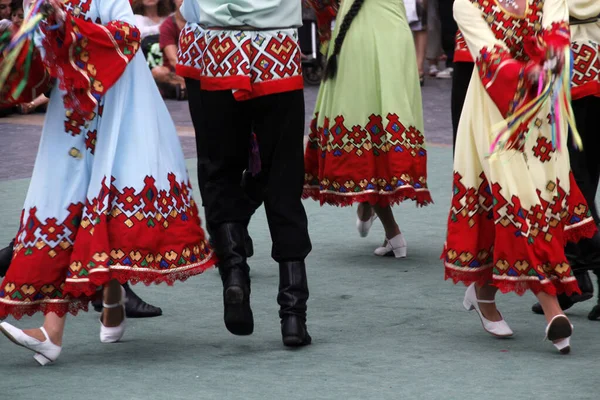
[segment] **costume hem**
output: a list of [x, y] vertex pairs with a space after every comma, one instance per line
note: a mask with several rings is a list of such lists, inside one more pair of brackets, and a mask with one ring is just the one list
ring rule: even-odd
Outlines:
[[216, 264], [216, 258], [212, 250], [206, 260], [175, 269], [166, 270], [163, 274], [159, 271], [150, 269], [134, 268], [123, 265], [114, 265], [90, 270], [89, 278], [67, 279], [65, 286], [65, 292], [74, 297], [87, 296], [93, 296], [96, 292], [98, 287], [105, 285], [112, 279], [116, 279], [122, 284], [129, 282], [134, 285], [141, 282], [148, 286], [152, 284], [157, 284], [165, 283], [169, 286], [173, 286], [176, 281], [185, 281], [191, 277], [202, 273]]
[[591, 239], [596, 233], [598, 229], [592, 217], [589, 217], [582, 221], [577, 224], [565, 227], [564, 234], [565, 238], [565, 242], [569, 242], [576, 243], [585, 238]]
[[50, 313], [54, 313], [63, 318], [68, 313], [74, 316], [78, 315], [79, 311], [88, 311], [88, 304], [92, 297], [80, 297], [71, 299], [57, 300], [45, 300], [38, 302], [32, 302], [8, 301], [4, 299], [0, 299], [0, 319], [6, 318], [7, 316], [11, 316], [19, 321], [23, 316], [32, 316], [40, 311], [45, 315]]
[[558, 294], [565, 293], [570, 296], [576, 293], [581, 294], [576, 278], [573, 276], [561, 279], [557, 277], [547, 278], [541, 280], [536, 276], [522, 276], [516, 277], [500, 275], [501, 276], [492, 275], [491, 271], [493, 265], [489, 264], [474, 271], [467, 267], [468, 271], [462, 268], [445, 261], [445, 280], [452, 280], [454, 284], [462, 282], [466, 287], [474, 283], [481, 285], [488, 284], [496, 287], [504, 294], [513, 292], [520, 296], [525, 294], [529, 290], [536, 294], [543, 292], [553, 296]]
[[428, 189], [418, 189], [408, 186], [399, 188], [393, 192], [378, 192], [338, 193], [326, 191], [322, 191], [317, 187], [305, 186], [302, 198], [304, 199], [311, 198], [316, 201], [319, 201], [321, 205], [327, 204], [337, 206], [349, 206], [355, 203], [362, 203], [367, 202], [372, 205], [376, 204], [383, 207], [400, 203], [406, 200], [414, 200], [420, 208], [434, 202]]

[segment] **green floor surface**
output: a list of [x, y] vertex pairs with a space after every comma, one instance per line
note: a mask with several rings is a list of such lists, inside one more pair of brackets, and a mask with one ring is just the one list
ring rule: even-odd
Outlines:
[[[29, 352], [0, 337], [0, 399], [94, 399], [111, 400], [240, 399], [483, 399], [599, 399], [596, 383], [600, 361], [600, 324], [585, 319], [593, 301], [577, 306], [569, 313], [575, 326], [572, 355], [560, 357], [549, 342], [543, 342], [544, 318], [530, 313], [533, 296], [499, 295], [499, 306], [515, 333], [514, 339], [497, 340], [484, 332], [476, 314], [464, 311], [461, 304], [464, 288], [443, 280], [443, 268], [439, 257], [442, 249], [451, 188], [451, 149], [431, 148], [429, 158], [430, 184], [436, 204], [419, 210], [410, 202], [394, 209], [409, 244], [408, 259], [375, 258], [371, 253], [383, 240], [383, 229], [377, 223], [368, 238], [360, 239], [355, 229], [355, 208], [319, 207], [314, 201], [305, 201], [314, 249], [307, 261], [311, 294], [309, 302], [309, 326], [315, 344], [300, 350], [286, 350], [281, 344], [276, 299], [278, 279], [276, 264], [270, 259], [270, 239], [263, 210], [259, 210], [251, 226], [257, 254], [252, 259], [252, 301], [256, 322], [255, 333], [249, 337], [234, 337], [223, 328], [220, 280], [215, 269], [174, 286], [134, 287], [146, 300], [163, 307], [164, 317], [130, 321], [123, 343], [100, 344], [98, 316], [93, 312], [69, 319], [63, 353], [54, 365], [39, 368]], [[27, 185], [25, 181], [0, 182], [0, 244], [4, 244], [14, 234]], [[17, 322], [18, 327], [39, 326], [41, 316]]]

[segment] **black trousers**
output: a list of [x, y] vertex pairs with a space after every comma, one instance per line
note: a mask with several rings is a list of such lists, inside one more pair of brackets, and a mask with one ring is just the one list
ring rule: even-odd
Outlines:
[[600, 219], [595, 203], [595, 199], [600, 177], [600, 127], [598, 123], [600, 115], [600, 97], [589, 96], [572, 102], [572, 106], [577, 127], [583, 143], [583, 147], [582, 152], [574, 148], [570, 139], [568, 145], [571, 166], [575, 179], [589, 206], [596, 224], [600, 223]]
[[467, 92], [474, 67], [474, 63], [462, 62], [457, 62], [454, 66], [454, 70], [452, 78], [451, 103], [451, 113], [453, 133], [453, 150], [455, 148], [458, 126]]
[[441, 32], [442, 40], [441, 39], [442, 48], [447, 56], [446, 67], [453, 67], [453, 60], [456, 34], [458, 30], [458, 27], [453, 16], [453, 6], [454, 0], [439, 0], [439, 14], [441, 25]]
[[[263, 200], [273, 244], [271, 257], [278, 262], [304, 260], [312, 249], [308, 233], [307, 218], [301, 199], [304, 181], [304, 95], [302, 90], [264, 96], [244, 101], [235, 100], [231, 91], [202, 91], [198, 81], [188, 80], [187, 87], [191, 113], [195, 129], [198, 155], [198, 179], [208, 226], [215, 228], [224, 223], [240, 223], [247, 224], [257, 207], [257, 202]], [[249, 165], [249, 154], [250, 138], [253, 131], [257, 136], [260, 152], [261, 172], [243, 187], [241, 183], [242, 175]]]

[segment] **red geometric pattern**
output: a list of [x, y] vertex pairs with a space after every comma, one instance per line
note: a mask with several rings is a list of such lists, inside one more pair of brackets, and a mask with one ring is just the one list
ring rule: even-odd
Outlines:
[[244, 31], [204, 30], [196, 24], [188, 23], [181, 32], [178, 53], [177, 74], [201, 81], [202, 90], [232, 90], [236, 99], [243, 100], [263, 95], [293, 90], [303, 89], [301, 58], [296, 29], [266, 31]]
[[44, 46], [46, 53], [45, 62], [52, 76], [59, 79], [59, 86], [63, 89], [69, 89], [63, 99], [65, 108], [78, 116], [68, 117], [74, 119], [73, 128], [73, 135], [81, 134], [79, 119], [89, 120], [93, 118], [93, 113], [103, 95], [114, 85], [138, 50], [141, 38], [138, 28], [121, 21], [111, 21], [105, 26], [91, 22], [85, 13], [92, 1], [73, 1], [65, 6], [73, 8], [72, 13], [80, 10], [76, 18], [68, 13], [66, 17], [64, 35], [55, 30], [45, 31]]
[[525, 79], [529, 70], [533, 67], [532, 62], [527, 63], [515, 61], [507, 50], [497, 44], [490, 49], [486, 47], [482, 48], [479, 56], [476, 61], [476, 64], [482, 84], [504, 117], [511, 115], [522, 104], [527, 103], [528, 97], [528, 87]]
[[580, 292], [563, 251], [566, 241], [577, 241], [582, 237], [591, 237], [596, 230], [590, 211], [571, 174], [570, 179], [570, 195], [558, 180], [548, 182], [545, 188], [537, 190], [539, 203], [531, 208], [524, 207], [517, 196], [505, 197], [503, 188], [497, 183], [490, 183], [483, 172], [479, 177], [480, 184], [476, 187], [467, 187], [459, 173], [455, 172], [452, 205], [449, 216], [447, 241], [442, 257], [445, 261], [446, 279], [451, 279], [469, 284], [473, 282], [483, 283], [491, 281], [503, 292], [514, 291], [522, 295], [528, 288], [535, 292], [544, 291], [550, 294]]
[[[349, 205], [355, 202], [367, 201], [383, 205], [398, 203], [406, 199], [415, 199], [418, 205], [424, 205], [433, 202], [427, 186], [426, 168], [427, 152], [424, 146], [424, 136], [415, 126], [407, 127], [400, 122], [398, 115], [390, 113], [386, 117], [386, 122], [381, 115], [370, 114], [367, 124], [347, 126], [344, 116], [336, 116], [332, 120], [325, 118], [321, 127], [318, 123], [318, 113], [312, 121], [305, 156], [305, 181], [304, 198], [310, 197], [323, 203], [339, 205]], [[355, 168], [356, 164], [362, 167]]]
[[537, 139], [536, 144], [533, 148], [533, 154], [543, 163], [550, 161], [552, 159], [552, 155], [554, 151], [552, 144], [546, 137], [540, 135]]
[[600, 44], [591, 40], [581, 41], [574, 40], [571, 44], [571, 48], [574, 59], [572, 82], [572, 98], [575, 100], [583, 97], [595, 95], [600, 95]]
[[542, 30], [543, 2], [535, 0], [528, 0], [528, 7], [524, 18], [520, 18], [507, 13], [502, 8], [497, 2], [488, 0], [471, 0], [482, 12], [482, 17], [489, 25], [496, 38], [504, 42], [511, 53], [512, 57], [518, 60], [528, 60], [528, 56], [525, 54], [523, 41], [525, 37], [539, 34]]
[[456, 34], [455, 38], [454, 61], [457, 62], [473, 62], [473, 59], [468, 48], [466, 41], [460, 29]]
[[105, 180], [99, 194], [85, 203], [71, 204], [66, 210], [65, 217], [40, 219], [36, 208], [22, 211], [22, 224], [16, 239], [13, 266], [0, 287], [0, 319], [10, 314], [17, 318], [40, 311], [44, 312], [53, 311], [63, 315], [67, 312], [76, 313], [79, 309], [87, 307], [87, 297], [94, 294], [97, 287], [114, 278], [122, 282], [166, 283], [171, 284], [202, 272], [214, 264], [213, 254], [205, 240], [196, 205], [191, 197], [192, 190], [188, 182], [178, 182], [173, 174], [168, 174], [169, 189], [158, 190], [154, 177], [146, 176], [142, 190], [137, 191], [130, 187], [119, 188]]

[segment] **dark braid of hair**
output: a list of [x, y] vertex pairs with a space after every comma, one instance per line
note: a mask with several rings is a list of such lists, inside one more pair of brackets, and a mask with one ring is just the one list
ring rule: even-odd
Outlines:
[[354, 0], [348, 12], [345, 16], [340, 27], [339, 31], [334, 43], [334, 48], [333, 52], [327, 61], [323, 78], [325, 80], [335, 77], [337, 70], [337, 58], [340, 52], [341, 48], [352, 22], [360, 10], [365, 0]]

